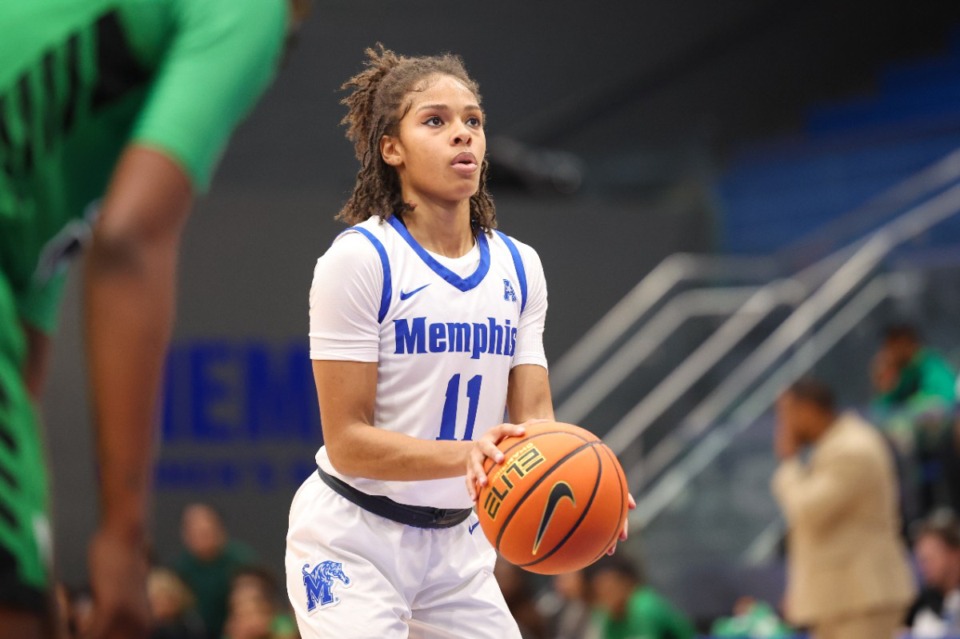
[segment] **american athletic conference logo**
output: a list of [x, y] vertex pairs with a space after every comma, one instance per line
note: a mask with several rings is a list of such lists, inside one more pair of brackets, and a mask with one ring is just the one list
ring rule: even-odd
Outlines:
[[343, 563], [329, 560], [318, 564], [311, 570], [309, 564], [305, 564], [302, 568], [303, 583], [306, 589], [307, 599], [307, 611], [312, 612], [317, 609], [337, 604], [340, 600], [333, 592], [335, 580], [339, 580], [345, 588], [350, 586], [351, 580], [343, 571]]
[[517, 302], [517, 297], [515, 291], [510, 280], [506, 279], [503, 279], [504, 287], [504, 300], [506, 301]]

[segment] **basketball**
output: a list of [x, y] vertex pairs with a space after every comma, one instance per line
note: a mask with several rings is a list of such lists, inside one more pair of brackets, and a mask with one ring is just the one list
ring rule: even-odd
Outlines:
[[615, 543], [624, 524], [628, 510], [628, 488], [623, 470], [612, 451], [590, 431], [570, 424], [551, 422], [528, 425], [523, 437], [507, 437], [497, 445], [505, 456], [501, 465], [486, 459], [487, 483], [479, 492], [477, 509], [481, 527], [487, 538], [504, 559], [529, 571], [542, 574], [556, 574], [578, 570], [595, 562]]

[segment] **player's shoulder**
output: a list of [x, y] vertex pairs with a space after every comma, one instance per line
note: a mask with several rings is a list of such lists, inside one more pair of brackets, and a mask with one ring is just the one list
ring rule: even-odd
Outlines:
[[848, 461], [856, 459], [868, 459], [887, 455], [887, 446], [876, 428], [863, 419], [859, 414], [850, 411], [841, 414], [822, 442], [820, 447], [825, 457], [842, 459]]
[[502, 242], [512, 253], [514, 249], [522, 261], [525, 267], [542, 269], [541, 258], [534, 247], [498, 229], [493, 231], [492, 235], [495, 241]]
[[368, 246], [379, 247], [389, 240], [390, 233], [388, 233], [389, 225], [383, 222], [379, 216], [372, 216], [366, 220], [341, 231], [333, 243], [345, 241], [355, 244], [362, 244]]
[[335, 259], [343, 259], [376, 262], [381, 261], [384, 243], [386, 240], [385, 225], [381, 223], [379, 217], [374, 216], [369, 219], [341, 231], [335, 238], [324, 254], [324, 257], [330, 256]]
[[178, 23], [182, 30], [194, 32], [206, 32], [211, 39], [228, 40], [245, 43], [244, 46], [260, 49], [267, 46], [271, 51], [281, 47], [287, 27], [289, 8], [288, 0], [167, 0], [175, 5], [174, 9], [179, 17]]

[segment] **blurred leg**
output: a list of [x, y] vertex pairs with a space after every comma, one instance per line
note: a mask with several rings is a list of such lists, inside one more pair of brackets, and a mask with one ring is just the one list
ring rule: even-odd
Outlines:
[[0, 639], [43, 637], [53, 636], [49, 616], [49, 557], [50, 535], [47, 520], [47, 491], [46, 468], [35, 409], [24, 377], [28, 350], [28, 339], [19, 321], [12, 291], [5, 277], [0, 273]]

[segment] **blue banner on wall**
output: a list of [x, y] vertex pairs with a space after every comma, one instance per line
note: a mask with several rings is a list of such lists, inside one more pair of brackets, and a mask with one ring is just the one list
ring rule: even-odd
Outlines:
[[162, 445], [156, 473], [157, 489], [161, 491], [259, 490], [270, 491], [296, 486], [315, 469], [313, 458], [321, 443], [320, 420], [312, 371], [306, 344], [301, 340], [284, 344], [275, 344], [259, 341], [198, 340], [174, 344], [169, 353], [166, 370], [161, 433]]

